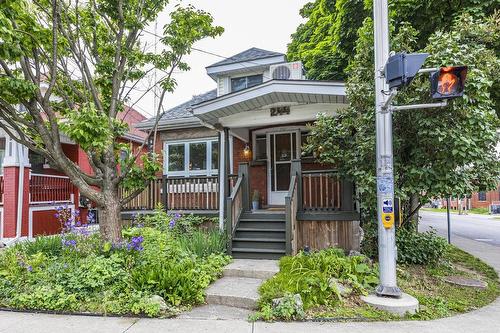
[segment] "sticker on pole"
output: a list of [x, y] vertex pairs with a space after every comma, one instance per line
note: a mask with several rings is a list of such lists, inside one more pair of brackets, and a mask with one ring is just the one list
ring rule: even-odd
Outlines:
[[392, 195], [394, 191], [393, 188], [393, 177], [389, 176], [379, 176], [381, 177], [377, 177], [377, 187], [379, 194], [388, 194]]
[[393, 213], [393, 202], [392, 198], [383, 198], [382, 203], [382, 212], [387, 214], [389, 213]]

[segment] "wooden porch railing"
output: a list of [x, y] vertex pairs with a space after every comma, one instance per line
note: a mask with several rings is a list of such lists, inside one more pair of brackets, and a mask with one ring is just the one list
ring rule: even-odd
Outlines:
[[164, 187], [167, 192], [167, 209], [172, 210], [219, 210], [219, 180], [218, 176], [201, 176], [199, 177], [177, 178], [164, 178], [167, 182], [165, 187]]
[[[151, 181], [142, 192], [127, 203], [121, 208], [124, 210], [153, 210], [162, 200], [162, 188], [163, 180], [160, 178]], [[120, 188], [119, 193], [120, 198], [125, 198], [133, 191]]]
[[30, 203], [49, 203], [68, 202], [72, 200], [72, 196], [74, 192], [74, 188], [68, 177], [63, 176], [36, 174], [31, 174], [29, 185], [30, 189]]
[[[140, 194], [122, 207], [123, 210], [154, 210], [160, 202], [169, 210], [219, 210], [219, 185], [218, 176], [195, 176], [197, 177], [177, 178], [169, 178], [165, 177], [156, 179], [150, 182]], [[126, 197], [131, 191], [120, 189], [120, 198]], [[166, 193], [166, 198], [163, 194]]]
[[302, 178], [302, 209], [305, 211], [333, 211], [340, 210], [342, 206], [342, 185], [337, 172], [334, 170], [317, 170], [313, 171], [303, 171], [301, 176]]

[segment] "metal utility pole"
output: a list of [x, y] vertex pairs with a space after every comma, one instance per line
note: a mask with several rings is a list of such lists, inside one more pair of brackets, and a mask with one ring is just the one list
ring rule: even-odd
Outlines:
[[449, 195], [447, 198], [447, 239], [449, 244], [451, 244], [451, 226], [450, 211], [450, 207], [451, 201]]
[[376, 118], [376, 145], [377, 167], [377, 204], [378, 226], [378, 237], [380, 284], [376, 290], [377, 296], [402, 297], [401, 290], [397, 287], [396, 274], [396, 252], [394, 218], [394, 187], [392, 133], [392, 117], [391, 110], [387, 108], [389, 87], [385, 80], [384, 69], [389, 56], [388, 0], [373, 0], [374, 24], [375, 74]]

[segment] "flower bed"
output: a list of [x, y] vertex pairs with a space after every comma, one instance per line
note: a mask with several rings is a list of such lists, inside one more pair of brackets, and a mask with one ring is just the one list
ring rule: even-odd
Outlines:
[[[203, 302], [206, 287], [222, 274], [222, 269], [231, 259], [223, 253], [225, 246], [224, 237], [215, 230], [204, 238], [197, 234], [206, 232], [191, 228], [177, 230], [176, 226], [189, 224], [191, 217], [159, 215], [144, 218], [123, 231], [123, 241], [117, 244], [103, 242], [98, 234], [90, 232], [86, 226], [80, 224], [78, 213], [71, 214], [67, 209], [59, 208], [57, 214], [63, 228], [61, 235], [40, 237], [31, 242], [18, 243], [0, 253], [0, 306], [18, 309], [44, 310], [66, 312], [84, 312], [121, 315], [169, 316], [183, 309]], [[185, 239], [197, 235], [199, 253], [187, 246]]]
[[[378, 283], [378, 268], [365, 256], [346, 256], [336, 248], [310, 253], [301, 253], [292, 257], [283, 257], [280, 261], [280, 272], [260, 286], [259, 312], [251, 316], [251, 320], [333, 320], [337, 321], [362, 320], [401, 320], [401, 317], [370, 307], [360, 299], [360, 295], [371, 292]], [[494, 269], [475, 257], [453, 246], [445, 246], [442, 250], [440, 245], [436, 245], [439, 255], [433, 255], [425, 265], [421, 264], [422, 254], [429, 254], [420, 248], [441, 242], [433, 233], [428, 233], [421, 235], [411, 236], [405, 235], [397, 241], [402, 245], [407, 242], [413, 245], [414, 256], [408, 256], [410, 246], [402, 247], [402, 251], [407, 250], [407, 255], [398, 257], [400, 262], [397, 270], [399, 287], [405, 292], [417, 298], [420, 304], [420, 311], [412, 315], [407, 315], [403, 319], [409, 320], [435, 319], [463, 313], [484, 306], [497, 298], [500, 294], [498, 276]], [[449, 276], [469, 278], [481, 281], [487, 288], [476, 288], [461, 286], [447, 282]]]

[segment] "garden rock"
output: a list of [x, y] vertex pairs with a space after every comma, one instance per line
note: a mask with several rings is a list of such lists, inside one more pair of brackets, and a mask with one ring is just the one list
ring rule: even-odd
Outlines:
[[331, 278], [329, 281], [329, 284], [330, 288], [333, 288], [337, 290], [342, 297], [345, 297], [349, 295], [352, 291], [352, 289], [346, 286], [341, 283], [335, 278]]
[[349, 253], [349, 257], [358, 256], [362, 256], [361, 252], [355, 250], [351, 250]]
[[148, 300], [149, 303], [154, 304], [158, 304], [161, 312], [165, 313], [165, 312], [169, 311], [170, 307], [168, 305], [162, 297], [158, 295], [152, 295]]
[[293, 303], [294, 311], [297, 315], [303, 313], [303, 302], [300, 294], [295, 294], [292, 296], [287, 296], [273, 299], [272, 302], [273, 309], [276, 309], [283, 305], [285, 302], [289, 302], [291, 300]]
[[468, 278], [460, 276], [447, 276], [443, 278], [443, 280], [448, 283], [466, 287], [469, 287], [481, 289], [486, 289], [487, 287], [487, 283], [483, 281], [476, 279]]

